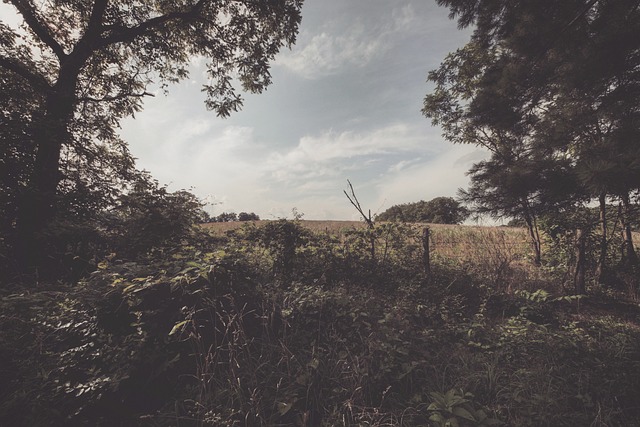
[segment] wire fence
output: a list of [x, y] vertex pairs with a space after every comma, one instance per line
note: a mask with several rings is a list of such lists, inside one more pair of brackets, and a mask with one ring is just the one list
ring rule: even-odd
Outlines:
[[[529, 237], [525, 229], [512, 227], [478, 226], [431, 224], [411, 224], [406, 238], [421, 246], [421, 239], [424, 228], [429, 228], [429, 251], [431, 256], [471, 262], [482, 262], [487, 258], [507, 258], [514, 259], [525, 258], [531, 255], [532, 250]], [[366, 228], [366, 224], [361, 221], [324, 221], [302, 220], [301, 224], [312, 231], [336, 235], [344, 237], [350, 230]], [[240, 227], [245, 223], [235, 222], [215, 223], [203, 225], [206, 229], [215, 234], [223, 234], [228, 231]], [[259, 221], [257, 225], [263, 224], [267, 221]]]

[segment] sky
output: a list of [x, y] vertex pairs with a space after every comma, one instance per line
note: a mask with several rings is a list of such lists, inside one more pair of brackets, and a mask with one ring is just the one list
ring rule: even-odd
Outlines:
[[214, 216], [224, 212], [254, 212], [264, 219], [291, 218], [294, 207], [306, 219], [327, 220], [352, 220], [360, 217], [344, 194], [350, 180], [364, 209], [378, 214], [396, 204], [428, 200], [440, 196], [455, 196], [458, 188], [468, 186], [467, 172], [473, 163], [486, 157], [486, 153], [474, 146], [454, 145], [444, 140], [439, 129], [421, 114], [423, 98], [434, 87], [426, 81], [428, 72], [438, 67], [448, 53], [465, 45], [471, 32], [458, 30], [456, 22], [448, 19], [448, 10], [437, 6], [434, 0], [305, 0], [297, 43], [290, 49], [284, 48], [272, 64], [272, 85], [260, 95], [246, 94], [243, 110], [226, 119], [219, 118], [204, 107], [204, 61], [192, 60], [190, 78], [170, 87], [168, 96], [158, 92], [156, 96], [145, 100], [143, 111], [122, 123], [121, 136], [127, 141], [140, 169], [145, 169], [171, 190], [189, 189], [208, 203], [207, 211]]

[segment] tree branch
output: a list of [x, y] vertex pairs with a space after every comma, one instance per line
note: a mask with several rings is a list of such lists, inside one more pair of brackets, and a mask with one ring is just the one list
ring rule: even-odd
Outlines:
[[91, 15], [87, 27], [87, 29], [83, 38], [88, 37], [93, 37], [98, 36], [102, 27], [102, 20], [109, 0], [95, 0]]
[[33, 87], [42, 92], [46, 92], [51, 90], [51, 85], [44, 77], [30, 70], [23, 64], [6, 57], [0, 56], [0, 67], [1, 67], [27, 80]]
[[88, 96], [83, 97], [79, 97], [78, 100], [82, 102], [110, 102], [131, 97], [142, 97], [149, 96], [154, 97], [155, 95], [151, 93], [147, 92], [140, 93], [122, 93], [115, 95], [111, 96], [107, 96], [100, 98], [96, 98]]
[[206, 0], [200, 0], [188, 10], [181, 12], [174, 12], [159, 16], [145, 21], [134, 27], [114, 26], [104, 27], [109, 29], [113, 32], [108, 36], [102, 39], [101, 46], [106, 46], [117, 43], [130, 41], [150, 31], [158, 28], [170, 21], [183, 19], [184, 20], [194, 19], [198, 16], [204, 5]]
[[27, 24], [40, 40], [46, 44], [50, 48], [58, 58], [60, 61], [67, 56], [60, 44], [55, 40], [48, 27], [39, 20], [36, 14], [36, 11], [32, 3], [28, 0], [10, 0], [10, 1], [22, 16]]
[[369, 228], [372, 229], [374, 228], [374, 223], [371, 216], [371, 212], [370, 209], [367, 217], [364, 212], [356, 195], [353, 187], [350, 181], [347, 180], [350, 190], [351, 195], [348, 194], [346, 190], [343, 190], [344, 193], [352, 205], [353, 205], [363, 218]]

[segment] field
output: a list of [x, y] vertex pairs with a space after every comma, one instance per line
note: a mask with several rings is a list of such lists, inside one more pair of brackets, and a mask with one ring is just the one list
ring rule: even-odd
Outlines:
[[[527, 261], [532, 258], [531, 245], [526, 230], [522, 228], [463, 225], [431, 224], [411, 224], [405, 227], [403, 238], [410, 240], [419, 245], [423, 229], [429, 227], [430, 254], [432, 258], [446, 259], [458, 263], [473, 265], [485, 269], [489, 268], [504, 269], [513, 264], [519, 264], [521, 270], [536, 274]], [[366, 230], [366, 223], [362, 221], [338, 221], [300, 220], [299, 224], [305, 229], [328, 236], [336, 236], [343, 240], [346, 235], [355, 230]], [[241, 228], [245, 223], [237, 222], [209, 223], [202, 226], [209, 232], [222, 237], [228, 231]], [[250, 223], [260, 228], [271, 221], [257, 221]], [[380, 223], [379, 225], [390, 225], [393, 223]]]

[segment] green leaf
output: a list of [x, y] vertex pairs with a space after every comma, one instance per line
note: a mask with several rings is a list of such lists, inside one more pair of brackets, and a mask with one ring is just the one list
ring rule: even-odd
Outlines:
[[277, 405], [277, 409], [279, 414], [282, 416], [286, 414], [292, 408], [293, 404], [291, 403], [278, 402]]
[[458, 418], [450, 418], [446, 420], [445, 426], [455, 427], [459, 427], [459, 423], [457, 419]]
[[435, 422], [441, 424], [445, 421], [444, 417], [439, 413], [433, 413], [429, 418], [430, 420]]
[[185, 325], [189, 322], [188, 320], [184, 320], [175, 324], [169, 333], [169, 336], [173, 335]]
[[456, 390], [455, 389], [451, 389], [445, 394], [444, 398], [444, 402], [448, 405], [452, 402], [456, 394]]
[[477, 420], [476, 419], [473, 414], [466, 409], [460, 406], [458, 406], [453, 408], [452, 412], [455, 416], [463, 418], [467, 420], [475, 422]]
[[441, 393], [435, 392], [431, 392], [429, 393], [433, 400], [438, 404], [440, 408], [443, 408], [447, 406], [445, 399], [445, 395], [444, 397]]

